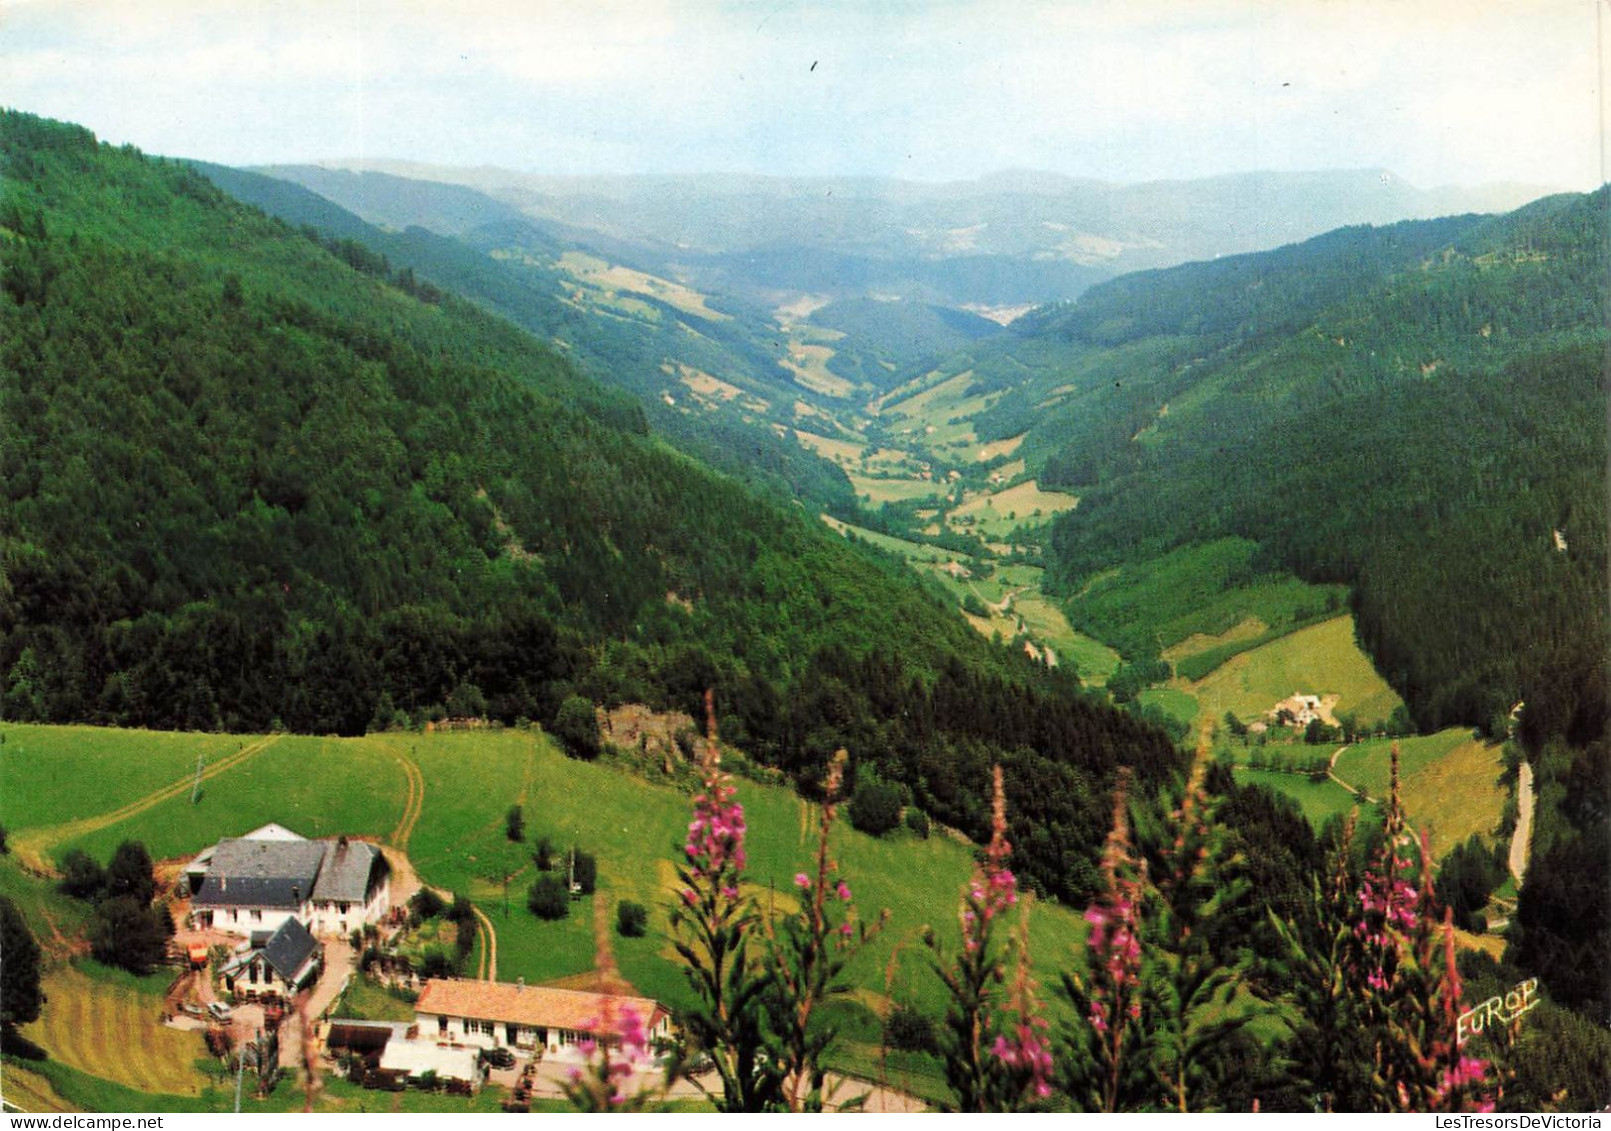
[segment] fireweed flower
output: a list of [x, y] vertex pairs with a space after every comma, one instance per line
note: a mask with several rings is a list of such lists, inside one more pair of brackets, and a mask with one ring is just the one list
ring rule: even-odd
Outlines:
[[611, 987], [620, 984], [610, 947], [605, 901], [600, 900], [595, 909], [596, 967], [605, 993], [598, 1014], [583, 1021], [580, 1028], [591, 1035], [578, 1042], [577, 1049], [585, 1059], [583, 1066], [570, 1068], [562, 1088], [572, 1107], [586, 1111], [646, 1110], [656, 1106], [665, 1089], [633, 1084], [634, 1078], [654, 1066], [645, 1031], [645, 1020], [630, 1002], [617, 1000]]
[[1131, 844], [1128, 814], [1129, 773], [1122, 770], [1114, 792], [1112, 820], [1101, 860], [1102, 889], [1083, 915], [1090, 928], [1081, 972], [1064, 975], [1063, 984], [1081, 1019], [1072, 1032], [1072, 1065], [1089, 1058], [1094, 1068], [1089, 1102], [1094, 1109], [1110, 1112], [1120, 1110], [1126, 1058], [1134, 1054], [1141, 1011], [1142, 950], [1139, 911], [1145, 879], [1145, 863], [1137, 860]]
[[[1019, 935], [1002, 945], [995, 931], [1009, 911], [1020, 903], [1016, 878], [1007, 865], [1012, 847], [1006, 836], [1006, 803], [1002, 772], [999, 766], [993, 769], [992, 836], [957, 909], [962, 952], [949, 958], [929, 931], [926, 939], [935, 956], [934, 967], [949, 991], [952, 1001], [947, 1020], [949, 1038], [943, 1051], [958, 1110], [977, 1112], [1016, 1110], [1050, 1094], [1052, 1060], [1043, 1016], [1029, 974], [1027, 922], [1021, 911]], [[1007, 980], [1009, 962], [1014, 967], [1007, 1001], [997, 987]]]
[[[1377, 1095], [1384, 1108], [1411, 1111], [1493, 1111], [1493, 1097], [1483, 1089], [1491, 1081], [1491, 1064], [1462, 1052], [1458, 1042], [1461, 982], [1455, 961], [1452, 915], [1444, 909], [1440, 931], [1433, 888], [1431, 858], [1424, 836], [1418, 839], [1406, 831], [1399, 799], [1399, 752], [1396, 742], [1392, 748], [1390, 789], [1383, 846], [1355, 894], [1352, 944], [1344, 970], [1370, 1023], [1384, 1035], [1375, 1044], [1375, 1074], [1387, 1087]], [[1412, 883], [1406, 874], [1409, 862], [1400, 849], [1410, 843], [1419, 848], [1420, 883]]]

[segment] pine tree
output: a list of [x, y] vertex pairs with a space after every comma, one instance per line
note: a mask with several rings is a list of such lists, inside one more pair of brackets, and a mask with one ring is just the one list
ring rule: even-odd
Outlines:
[[44, 998], [40, 986], [40, 951], [22, 915], [9, 898], [0, 895], [0, 1028], [9, 1029], [38, 1019]]

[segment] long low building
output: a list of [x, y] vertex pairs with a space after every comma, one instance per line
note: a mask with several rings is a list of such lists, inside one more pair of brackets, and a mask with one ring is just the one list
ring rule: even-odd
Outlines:
[[431, 979], [424, 986], [414, 1009], [419, 1036], [443, 1042], [488, 1047], [540, 1048], [559, 1054], [586, 1039], [618, 1041], [628, 1009], [635, 1014], [648, 1042], [669, 1036], [670, 1016], [666, 1008], [653, 1000], [515, 983], [488, 982], [453, 979]]
[[344, 936], [368, 923], [378, 922], [390, 908], [390, 868], [378, 847], [341, 837], [312, 841], [273, 823], [236, 838], [226, 838], [194, 859], [186, 870], [192, 894], [191, 920], [195, 926], [245, 935], [275, 930], [291, 918], [299, 921], [318, 936]]

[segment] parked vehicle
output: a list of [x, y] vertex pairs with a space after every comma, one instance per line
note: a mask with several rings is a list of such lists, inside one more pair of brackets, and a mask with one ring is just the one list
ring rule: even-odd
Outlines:
[[228, 1023], [232, 1018], [232, 1009], [227, 1004], [215, 1001], [207, 1005], [207, 1013], [214, 1019], [222, 1023]]
[[500, 1046], [481, 1050], [480, 1057], [485, 1063], [498, 1068], [508, 1068], [513, 1067], [515, 1060], [514, 1054], [509, 1048]]

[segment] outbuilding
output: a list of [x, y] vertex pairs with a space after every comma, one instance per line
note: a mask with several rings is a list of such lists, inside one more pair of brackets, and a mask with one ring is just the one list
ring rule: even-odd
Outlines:
[[669, 1036], [670, 1016], [665, 1007], [650, 999], [523, 984], [433, 978], [426, 983], [414, 1008], [420, 1038], [481, 1047], [543, 1048], [548, 1054], [563, 1054], [587, 1039], [617, 1043], [635, 1018], [647, 1042]]

